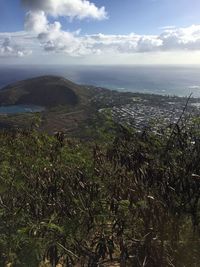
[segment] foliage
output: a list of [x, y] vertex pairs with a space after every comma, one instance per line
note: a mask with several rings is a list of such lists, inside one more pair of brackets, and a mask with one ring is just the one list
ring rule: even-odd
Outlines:
[[[194, 122], [176, 124], [167, 129], [161, 134], [145, 131], [141, 133], [135, 132], [122, 126], [114, 126], [110, 121], [100, 127], [97, 135], [101, 135], [97, 143], [94, 141], [86, 142], [66, 138], [60, 133], [52, 137], [36, 131], [18, 131], [0, 132], [0, 267], [10, 262], [16, 267], [29, 266], [38, 266], [46, 257], [54, 267], [59, 262], [65, 262], [66, 266], [74, 265], [83, 258], [87, 266], [96, 266], [101, 256], [96, 249], [103, 237], [107, 238], [112, 236], [115, 244], [115, 254], [129, 266], [146, 266], [150, 267], [175, 266], [197, 266], [200, 261], [198, 250], [200, 243], [199, 233], [200, 211], [200, 143], [199, 120], [195, 118]], [[112, 127], [112, 131], [107, 136], [106, 127]], [[126, 250], [130, 257], [124, 260], [123, 255]]]

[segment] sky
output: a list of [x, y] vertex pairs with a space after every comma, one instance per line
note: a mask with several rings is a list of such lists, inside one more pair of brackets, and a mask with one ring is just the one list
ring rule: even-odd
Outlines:
[[200, 0], [41, 0], [0, 0], [0, 64], [96, 64], [172, 64], [200, 64]]

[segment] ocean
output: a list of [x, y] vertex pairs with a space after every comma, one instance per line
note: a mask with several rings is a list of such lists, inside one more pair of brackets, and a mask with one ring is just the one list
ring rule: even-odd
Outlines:
[[0, 88], [13, 82], [41, 75], [60, 75], [77, 83], [82, 84], [92, 85], [100, 87], [104, 87], [110, 89], [115, 89], [121, 91], [125, 91], [146, 93], [166, 95], [188, 96], [192, 93], [192, 97], [200, 97], [200, 66], [59, 66], [41, 66], [0, 66]]

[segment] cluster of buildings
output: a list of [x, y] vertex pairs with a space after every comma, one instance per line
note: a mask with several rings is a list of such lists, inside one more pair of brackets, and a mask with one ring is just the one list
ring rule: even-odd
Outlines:
[[196, 107], [190, 104], [186, 109], [185, 105], [182, 101], [178, 102], [166, 102], [161, 104], [159, 103], [152, 105], [149, 101], [145, 100], [141, 100], [139, 101], [130, 103], [126, 105], [121, 106], [115, 106], [110, 109], [111, 114], [114, 120], [120, 123], [128, 125], [140, 130], [151, 127], [151, 128], [156, 129], [161, 126], [166, 126], [172, 123], [176, 123], [182, 115], [184, 110], [184, 117], [189, 116], [192, 114], [196, 114], [196, 115], [200, 113], [200, 107]]

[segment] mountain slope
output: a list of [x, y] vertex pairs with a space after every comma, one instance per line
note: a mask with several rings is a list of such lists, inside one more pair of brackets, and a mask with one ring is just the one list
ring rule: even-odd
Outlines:
[[88, 89], [75, 84], [72, 82], [61, 77], [53, 76], [43, 76], [41, 77], [34, 78], [14, 83], [5, 87], [0, 91], [0, 105], [7, 105], [30, 104], [43, 106], [48, 108], [57, 106], [62, 105], [76, 106], [88, 100], [88, 96], [90, 93]]

